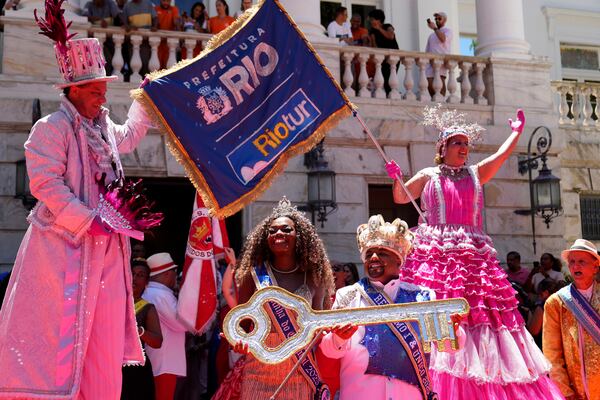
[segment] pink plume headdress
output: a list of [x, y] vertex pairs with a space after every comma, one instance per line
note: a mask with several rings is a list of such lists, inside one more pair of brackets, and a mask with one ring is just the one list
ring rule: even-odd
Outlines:
[[130, 236], [139, 240], [143, 240], [143, 232], [160, 225], [165, 216], [162, 213], [153, 211], [155, 204], [146, 197], [140, 179], [136, 181], [119, 179], [113, 181], [106, 186], [104, 182], [106, 176], [104, 173], [98, 182], [103, 190], [100, 196], [100, 200], [96, 211], [104, 222], [111, 227], [113, 231]]
[[438, 140], [436, 144], [436, 150], [438, 154], [441, 154], [443, 146], [449, 138], [456, 135], [464, 135], [468, 137], [470, 146], [473, 142], [481, 140], [481, 133], [486, 129], [476, 123], [467, 123], [466, 120], [467, 115], [456, 110], [442, 110], [442, 105], [438, 103], [434, 107], [426, 106], [424, 110], [424, 115], [423, 126], [433, 126], [439, 133]]
[[72, 21], [67, 24], [64, 18], [64, 11], [62, 7], [64, 0], [45, 0], [45, 18], [37, 17], [37, 9], [34, 9], [34, 18], [41, 30], [39, 33], [48, 37], [56, 43], [56, 45], [60, 52], [66, 55], [68, 47], [68, 41], [77, 33], [69, 34], [68, 29], [71, 25]]

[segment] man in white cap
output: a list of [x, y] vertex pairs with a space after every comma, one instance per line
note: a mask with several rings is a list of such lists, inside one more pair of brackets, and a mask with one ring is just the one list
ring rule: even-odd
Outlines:
[[186, 376], [185, 333], [187, 329], [177, 318], [177, 299], [173, 292], [177, 282], [177, 266], [172, 259], [169, 253], [157, 253], [148, 258], [147, 262], [150, 269], [150, 282], [142, 296], [146, 300], [155, 305], [158, 312], [163, 336], [162, 346], [156, 349], [147, 347], [146, 351], [151, 363], [155, 379], [156, 395], [156, 400], [172, 400], [175, 392], [177, 376]]
[[[426, 46], [425, 52], [444, 55], [450, 53], [453, 39], [453, 33], [451, 29], [447, 27], [446, 28], [447, 16], [445, 12], [437, 12], [433, 14], [434, 18], [434, 21], [428, 18], [427, 23], [428, 27], [434, 31], [429, 35]], [[432, 97], [435, 93], [433, 88], [434, 72], [432, 66], [428, 63], [426, 70], [426, 74], [428, 81], [428, 88], [429, 92]], [[446, 92], [445, 79], [448, 73], [448, 69], [442, 66], [440, 69], [440, 75], [442, 83], [441, 95], [445, 95]]]
[[25, 154], [31, 192], [39, 201], [28, 217], [30, 225], [19, 248], [5, 300], [0, 311], [0, 398], [118, 399], [120, 395], [123, 364], [142, 364], [144, 360], [136, 325], [132, 292], [129, 237], [113, 232], [99, 216], [99, 195], [105, 188], [97, 181], [104, 175], [109, 183], [123, 174], [119, 153], [132, 151], [145, 135], [151, 123], [140, 106], [134, 102], [124, 125], [115, 125], [102, 105], [106, 102], [107, 81], [117, 80], [117, 76], [106, 76], [102, 46], [96, 38], [71, 39], [61, 9], [61, 1], [46, 1], [45, 19], [36, 19], [44, 34], [55, 41], [54, 47], [63, 80], [55, 86], [62, 90], [60, 110], [38, 120], [25, 144]]
[[562, 252], [562, 257], [568, 264], [573, 282], [548, 298], [545, 304], [543, 328], [543, 352], [552, 364], [551, 377], [557, 384], [567, 400], [589, 400], [600, 399], [600, 285], [596, 284], [595, 277], [599, 270], [600, 257], [594, 244], [584, 239], [577, 239], [569, 249]]

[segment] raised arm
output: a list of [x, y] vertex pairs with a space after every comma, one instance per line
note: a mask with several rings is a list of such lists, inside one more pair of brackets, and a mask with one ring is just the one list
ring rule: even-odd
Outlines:
[[[405, 204], [411, 201], [395, 176], [403, 177], [400, 168], [394, 160], [392, 160], [386, 164], [386, 170], [389, 176], [394, 179], [393, 188], [393, 194], [394, 202], [400, 204]], [[420, 197], [421, 194], [425, 185], [430, 177], [421, 170], [410, 179], [410, 180], [404, 184], [412, 196], [415, 200]]]
[[525, 123], [525, 117], [523, 112], [520, 108], [517, 112], [517, 119], [514, 121], [509, 118], [509, 125], [512, 129], [512, 133], [500, 147], [497, 152], [478, 163], [478, 171], [481, 184], [484, 184], [493, 178], [502, 165], [510, 155], [514, 149], [523, 130]]

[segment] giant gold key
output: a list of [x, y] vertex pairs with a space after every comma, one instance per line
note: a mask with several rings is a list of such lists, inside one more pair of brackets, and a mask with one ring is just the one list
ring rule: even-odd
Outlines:
[[[320, 311], [313, 310], [306, 300], [279, 287], [271, 286], [256, 291], [248, 302], [232, 309], [225, 318], [223, 325], [224, 335], [232, 345], [240, 341], [247, 343], [250, 353], [263, 363], [276, 364], [284, 361], [295, 353], [307, 346], [317, 331], [345, 324], [366, 325], [411, 321], [418, 322], [424, 351], [431, 352], [431, 342], [436, 342], [440, 351], [445, 350], [445, 343], [448, 339], [455, 350], [458, 345], [450, 315], [456, 314], [465, 315], [469, 312], [468, 302], [463, 298], [439, 300], [413, 303], [393, 304], [361, 308]], [[272, 328], [273, 323], [266, 308], [269, 301], [277, 309], [286, 309], [294, 312], [296, 316], [295, 322], [296, 330], [294, 335], [286, 337], [281, 344], [274, 348], [267, 346], [266, 339]], [[243, 329], [244, 321], [250, 321], [249, 330]]]

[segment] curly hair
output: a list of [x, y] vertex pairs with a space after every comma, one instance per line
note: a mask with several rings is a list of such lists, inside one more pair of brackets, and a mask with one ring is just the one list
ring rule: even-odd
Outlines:
[[271, 254], [267, 241], [269, 228], [272, 222], [277, 218], [284, 217], [291, 219], [294, 223], [297, 235], [295, 249], [295, 258], [301, 270], [309, 273], [310, 278], [316, 287], [325, 288], [325, 304], [329, 305], [331, 295], [334, 286], [332, 269], [323, 244], [311, 222], [284, 197], [274, 209], [272, 213], [258, 224], [247, 237], [235, 270], [237, 284], [241, 285], [250, 276], [252, 268], [262, 262], [270, 260]]

